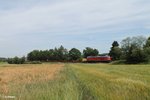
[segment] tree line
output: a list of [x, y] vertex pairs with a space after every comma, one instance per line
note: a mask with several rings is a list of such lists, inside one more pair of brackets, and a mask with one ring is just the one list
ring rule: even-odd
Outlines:
[[96, 56], [100, 53], [99, 52], [97, 49], [89, 48], [91, 47], [87, 47], [83, 50], [83, 54], [79, 49], [75, 48], [72, 48], [72, 49], [68, 51], [67, 49], [62, 46], [58, 47], [60, 48], [56, 48], [48, 50], [34, 50], [29, 53], [28, 52], [27, 59], [30, 61], [53, 61], [66, 62], [70, 61], [71, 62], [81, 62], [83, 57], [86, 58], [88, 56]]
[[[28, 61], [35, 61], [52, 62], [82, 62], [83, 57], [84, 58], [86, 58], [89, 56], [96, 56], [101, 55], [106, 56], [104, 55], [109, 55], [111, 56], [113, 61], [119, 60], [123, 60], [127, 63], [137, 63], [148, 62], [150, 59], [150, 36], [148, 39], [142, 36], [138, 36], [134, 37], [128, 37], [122, 40], [120, 44], [116, 41], [115, 41], [112, 43], [112, 47], [110, 48], [110, 52], [105, 54], [100, 54], [98, 50], [98, 49], [93, 48], [89, 47], [86, 47], [82, 52], [78, 49], [77, 48], [73, 48], [70, 50], [66, 49], [65, 47], [61, 46], [57, 48], [46, 50], [34, 50], [28, 53], [26, 59]], [[20, 58], [16, 57], [14, 58], [10, 58], [8, 59], [8, 63], [12, 63], [21, 64], [25, 62], [25, 57]]]
[[124, 60], [126, 64], [127, 63], [138, 63], [149, 62], [150, 58], [150, 36], [147, 40], [145, 37], [141, 36], [136, 36], [138, 37], [128, 37], [122, 40], [121, 45], [121, 47], [119, 47], [119, 43], [116, 41], [113, 42], [112, 45], [111, 49], [109, 53], [109, 55], [113, 58], [114, 62], [116, 60]]

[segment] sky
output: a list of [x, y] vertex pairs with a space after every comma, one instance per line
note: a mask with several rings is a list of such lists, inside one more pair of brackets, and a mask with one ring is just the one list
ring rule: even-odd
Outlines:
[[112, 42], [116, 40], [116, 41], [121, 42], [121, 40], [127, 37], [138, 36], [142, 35], [146, 37], [150, 36], [150, 0], [0, 0], [0, 57], [26, 56], [28, 52], [29, 52], [35, 49], [40, 50], [45, 50], [53, 48], [62, 45], [68, 49], [74, 48], [74, 47], [79, 49], [82, 51], [85, 47], [89, 47], [96, 48], [101, 52], [99, 53], [105, 53], [109, 52]]

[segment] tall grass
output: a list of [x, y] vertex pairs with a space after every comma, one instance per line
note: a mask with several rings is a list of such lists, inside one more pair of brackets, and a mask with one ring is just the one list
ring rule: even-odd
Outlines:
[[[64, 64], [66, 65], [59, 63], [61, 64], [52, 64], [30, 65], [3, 65], [3, 67], [0, 67], [0, 86], [1, 90], [0, 91], [0, 95], [5, 95], [16, 96], [15, 100], [149, 100], [150, 98], [150, 65], [120, 65], [98, 64]], [[0, 97], [0, 100], [5, 100], [5, 98]], [[4, 79], [6, 80], [8, 81], [4, 81]]]
[[83, 85], [87, 87], [90, 91], [93, 96], [94, 96], [96, 100], [149, 100], [150, 98], [150, 66], [148, 65], [127, 65], [129, 66], [123, 65], [118, 66], [116, 65], [98, 64], [79, 64], [75, 65], [71, 64], [72, 68], [74, 68], [78, 78], [79, 78]]
[[[16, 75], [16, 78], [10, 77], [9, 81], [6, 82], [6, 86], [7, 86], [6, 90], [4, 91], [0, 91], [0, 95], [1, 94], [8, 96], [13, 96], [17, 97], [14, 99], [19, 100], [81, 100], [86, 97], [82, 96], [85, 94], [83, 91], [84, 90], [80, 84], [80, 83], [74, 73], [70, 67], [71, 66], [64, 66], [63, 69], [60, 70], [56, 73], [55, 74], [54, 78], [49, 78], [45, 80], [44, 76], [45, 77], [47, 77], [48, 74], [43, 75], [45, 72], [46, 74], [48, 70], [54, 70], [52, 69], [58, 66], [58, 65], [53, 66], [50, 64], [47, 64], [43, 66], [39, 65], [31, 65], [33, 66], [25, 65], [20, 69], [19, 65], [12, 65], [7, 68], [6, 65], [3, 69], [3, 66], [0, 70], [0, 73], [2, 73], [2, 71], [15, 73], [14, 70], [18, 71], [20, 71], [25, 74], [16, 74], [14, 76]], [[5, 98], [0, 97], [0, 99], [5, 100]], [[3, 73], [3, 76], [7, 76], [6, 74]], [[41, 73], [43, 73], [41, 78]], [[3, 90], [4, 90], [4, 84], [3, 86]], [[48, 65], [49, 65], [50, 68], [48, 68]], [[15, 67], [18, 66], [19, 68]], [[13, 70], [14, 71], [11, 71], [9, 70]], [[54, 73], [53, 71], [50, 72]], [[47, 70], [44, 69], [47, 68]], [[1, 74], [0, 77], [2, 77]], [[28, 68], [25, 67], [30, 67]], [[12, 80], [17, 80], [15, 81]], [[12, 75], [14, 74], [10, 74]], [[30, 80], [29, 78], [30, 76]], [[2, 84], [1, 82], [0, 84]], [[21, 76], [18, 76], [19, 75]]]

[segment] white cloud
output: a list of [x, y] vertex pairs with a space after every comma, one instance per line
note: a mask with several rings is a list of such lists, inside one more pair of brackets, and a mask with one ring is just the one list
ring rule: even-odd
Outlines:
[[26, 10], [17, 10], [21, 8], [15, 8], [17, 9], [8, 11], [0, 16], [0, 27], [1, 25], [0, 33], [10, 33], [8, 34], [17, 33], [23, 33], [32, 32], [36, 33], [37, 32], [41, 32], [60, 33], [62, 32], [65, 33], [69, 30], [75, 31], [82, 30], [86, 32], [86, 29], [93, 28], [100, 28], [106, 26], [112, 26], [120, 24], [134, 22], [132, 21], [144, 20], [148, 19], [150, 15], [145, 16], [145, 13], [141, 15], [137, 14], [144, 12], [142, 11], [146, 11], [150, 12], [150, 9], [146, 9], [149, 7], [141, 5], [137, 4], [138, 5], [133, 5], [135, 1], [133, 0], [112, 0], [114, 1], [108, 0], [79, 0], [81, 1], [77, 0], [75, 1], [66, 1], [54, 4], [41, 5], [33, 6], [34, 7]]
[[[146, 26], [150, 21], [150, 10], [149, 5], [150, 7], [150, 2], [145, 0], [89, 0], [63, 0], [51, 1], [47, 0], [42, 2], [43, 1], [39, 0], [35, 4], [36, 0], [32, 2], [28, 0], [24, 1], [25, 0], [20, 1], [16, 0], [16, 4], [11, 2], [8, 6], [12, 5], [13, 6], [8, 9], [4, 10], [0, 8], [0, 41], [11, 41], [11, 40], [23, 42], [19, 39], [19, 35], [20, 36], [32, 35], [29, 39], [33, 41], [35, 40], [32, 36], [38, 38], [42, 35], [43, 38], [48, 38], [43, 35], [51, 37], [51, 39], [55, 39], [57, 35], [72, 35], [79, 34], [77, 35], [88, 34], [99, 33], [99, 34], [111, 32], [116, 33], [114, 32], [118, 33], [123, 31], [135, 29], [140, 27], [141, 28], [145, 28], [145, 24]], [[0, 43], [1, 46], [5, 43]], [[78, 42], [83, 42], [82, 40]], [[16, 42], [15, 41], [14, 46]]]

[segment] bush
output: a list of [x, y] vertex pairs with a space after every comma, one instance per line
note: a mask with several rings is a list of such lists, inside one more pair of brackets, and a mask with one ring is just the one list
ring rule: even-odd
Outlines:
[[19, 58], [20, 57], [15, 57], [13, 58], [8, 58], [7, 62], [10, 64], [24, 64], [25, 62], [25, 57]]
[[69, 60], [73, 62], [77, 62], [80, 61], [81, 57], [81, 53], [78, 49], [74, 48], [72, 48], [69, 52]]
[[42, 62], [38, 61], [31, 61], [29, 62], [24, 63], [26, 64], [42, 64]]
[[134, 49], [130, 50], [130, 52], [128, 54], [127, 59], [127, 63], [139, 63], [148, 62], [148, 56], [145, 52], [144, 50], [138, 49]]

